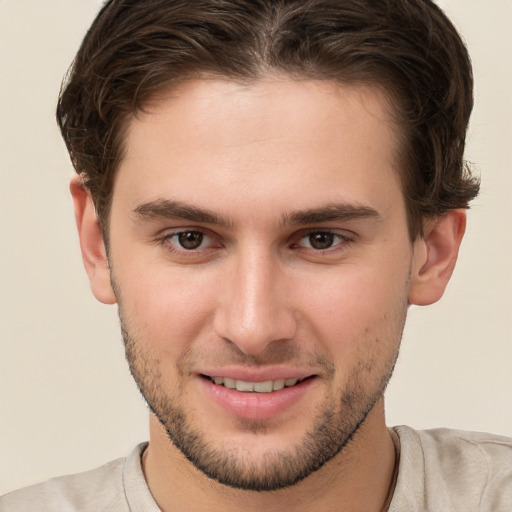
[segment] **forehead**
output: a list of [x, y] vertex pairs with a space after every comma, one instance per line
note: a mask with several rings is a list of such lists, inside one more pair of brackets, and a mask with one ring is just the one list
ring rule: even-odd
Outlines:
[[331, 202], [364, 202], [381, 195], [387, 190], [400, 188], [396, 159], [397, 133], [391, 119], [389, 101], [381, 89], [352, 85], [341, 85], [326, 81], [298, 80], [275, 77], [245, 84], [224, 80], [198, 80], [186, 82], [158, 97], [147, 108], [129, 121], [125, 142], [125, 155], [116, 178], [114, 197], [122, 195], [133, 204], [162, 198], [197, 203], [208, 203], [208, 208], [225, 211], [240, 206], [241, 198], [267, 210], [279, 208], [301, 209]]

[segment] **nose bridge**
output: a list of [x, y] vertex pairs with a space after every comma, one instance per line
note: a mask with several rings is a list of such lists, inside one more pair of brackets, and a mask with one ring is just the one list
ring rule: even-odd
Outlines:
[[217, 334], [235, 344], [245, 353], [255, 355], [262, 352], [273, 341], [290, 339], [295, 331], [295, 323], [291, 306], [282, 287], [285, 278], [277, 256], [269, 249], [263, 246], [254, 244], [239, 251], [234, 258], [230, 274], [224, 279], [221, 303], [217, 312], [216, 325]]

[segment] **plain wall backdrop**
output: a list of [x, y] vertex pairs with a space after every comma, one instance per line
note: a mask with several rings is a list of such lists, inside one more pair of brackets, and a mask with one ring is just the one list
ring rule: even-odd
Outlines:
[[[73, 170], [53, 118], [60, 82], [100, 4], [99, 0], [0, 0], [0, 479], [0, 493], [60, 474], [82, 471], [127, 454], [134, 444], [147, 438], [147, 412], [126, 367], [115, 309], [94, 301], [82, 266], [67, 185]], [[388, 423], [424, 428], [443, 426], [512, 434], [512, 258], [512, 0], [445, 0], [439, 2], [463, 34], [473, 59], [476, 79], [476, 105], [470, 129], [467, 156], [482, 173], [482, 192], [469, 213], [468, 230], [453, 280], [441, 302], [431, 307], [411, 309], [399, 361], [387, 395]]]

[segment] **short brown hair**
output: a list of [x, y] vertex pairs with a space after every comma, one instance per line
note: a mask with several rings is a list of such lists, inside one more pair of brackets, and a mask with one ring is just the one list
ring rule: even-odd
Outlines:
[[456, 208], [466, 208], [479, 191], [479, 180], [472, 176], [463, 158], [466, 131], [473, 103], [471, 64], [465, 47], [455, 28], [440, 9], [430, 0], [109, 0], [102, 8], [85, 37], [61, 90], [57, 111], [58, 122], [75, 168], [91, 192], [99, 218], [106, 234], [115, 173], [123, 156], [124, 129], [130, 116], [141, 110], [154, 95], [174, 83], [190, 78], [212, 75], [238, 80], [255, 80], [272, 71], [284, 72], [293, 77], [332, 80], [342, 83], [369, 84], [385, 89], [392, 100], [396, 117], [402, 129], [401, 174], [411, 236], [414, 240], [422, 231], [423, 219]]

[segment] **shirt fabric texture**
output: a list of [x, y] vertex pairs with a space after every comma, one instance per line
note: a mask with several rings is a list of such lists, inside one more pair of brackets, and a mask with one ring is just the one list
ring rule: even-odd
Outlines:
[[[400, 459], [396, 487], [388, 512], [512, 512], [512, 439], [491, 434], [447, 429], [437, 429], [421, 431], [405, 426], [393, 427], [400, 441]], [[141, 443], [127, 457], [112, 461], [96, 469], [74, 475], [59, 477], [0, 496], [0, 512], [160, 512], [151, 494], [142, 472], [141, 455], [148, 443]]]

